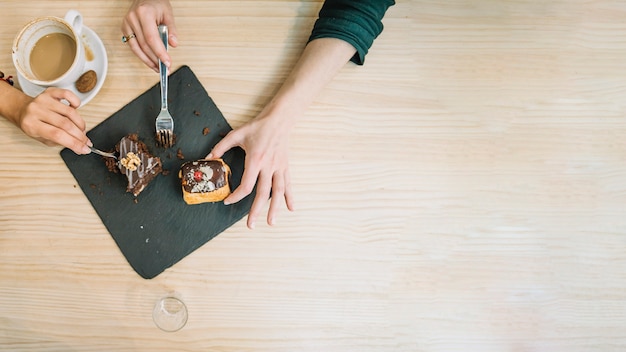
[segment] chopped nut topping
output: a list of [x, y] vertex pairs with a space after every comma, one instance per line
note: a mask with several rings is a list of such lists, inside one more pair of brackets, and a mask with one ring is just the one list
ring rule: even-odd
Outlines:
[[129, 152], [126, 156], [120, 160], [120, 163], [127, 169], [133, 171], [137, 170], [138, 166], [142, 163], [140, 159], [135, 153], [131, 152]]

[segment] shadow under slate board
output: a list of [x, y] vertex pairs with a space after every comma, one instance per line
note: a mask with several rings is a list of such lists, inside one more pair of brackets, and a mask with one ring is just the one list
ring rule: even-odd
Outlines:
[[[127, 180], [123, 174], [109, 172], [102, 157], [95, 154], [77, 155], [67, 148], [60, 152], [62, 158], [131, 266], [143, 278], [152, 279], [244, 217], [249, 211], [255, 194], [250, 195], [238, 203], [226, 206], [222, 202], [187, 205], [183, 200], [178, 172], [182, 162], [204, 158], [212, 148], [231, 128], [189, 66], [183, 66], [169, 76], [168, 106], [175, 121], [176, 144], [168, 149], [157, 146], [155, 138], [155, 119], [160, 109], [160, 88], [158, 83], [91, 130], [87, 134], [97, 148], [107, 151], [113, 150], [121, 138], [131, 133], [137, 133], [152, 154], [162, 159], [164, 173], [158, 176], [135, 198], [132, 193], [126, 192]], [[245, 152], [239, 148], [233, 148], [222, 157], [232, 167], [231, 190], [239, 186], [243, 172]], [[182, 155], [177, 155], [179, 149]]]

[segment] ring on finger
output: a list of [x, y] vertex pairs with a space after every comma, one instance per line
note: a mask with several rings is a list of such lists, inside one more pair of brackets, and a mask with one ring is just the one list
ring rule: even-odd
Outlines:
[[135, 33], [133, 33], [129, 35], [123, 35], [121, 39], [123, 43], [126, 43], [131, 39], [136, 37]]

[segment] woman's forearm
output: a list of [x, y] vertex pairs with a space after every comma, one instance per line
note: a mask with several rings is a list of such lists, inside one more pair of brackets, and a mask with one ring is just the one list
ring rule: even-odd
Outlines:
[[285, 113], [276, 116], [290, 117], [291, 124], [295, 123], [294, 118], [303, 114], [307, 108], [321, 91], [336, 75], [340, 70], [350, 59], [356, 51], [354, 47], [346, 42], [335, 38], [320, 38], [312, 41], [307, 45], [295, 66], [279, 90], [266, 108], [271, 110], [276, 109]]
[[21, 115], [23, 110], [32, 99], [21, 91], [14, 87], [4, 82], [0, 81], [0, 116], [2, 116], [16, 125], [19, 126], [19, 118]]

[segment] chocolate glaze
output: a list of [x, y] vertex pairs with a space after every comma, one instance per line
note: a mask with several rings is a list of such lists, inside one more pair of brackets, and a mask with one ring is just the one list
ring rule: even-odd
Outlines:
[[196, 161], [186, 162], [181, 167], [182, 185], [185, 191], [191, 193], [205, 193], [214, 191], [226, 185], [227, 179], [226, 170], [221, 162], [216, 160], [198, 160]]

